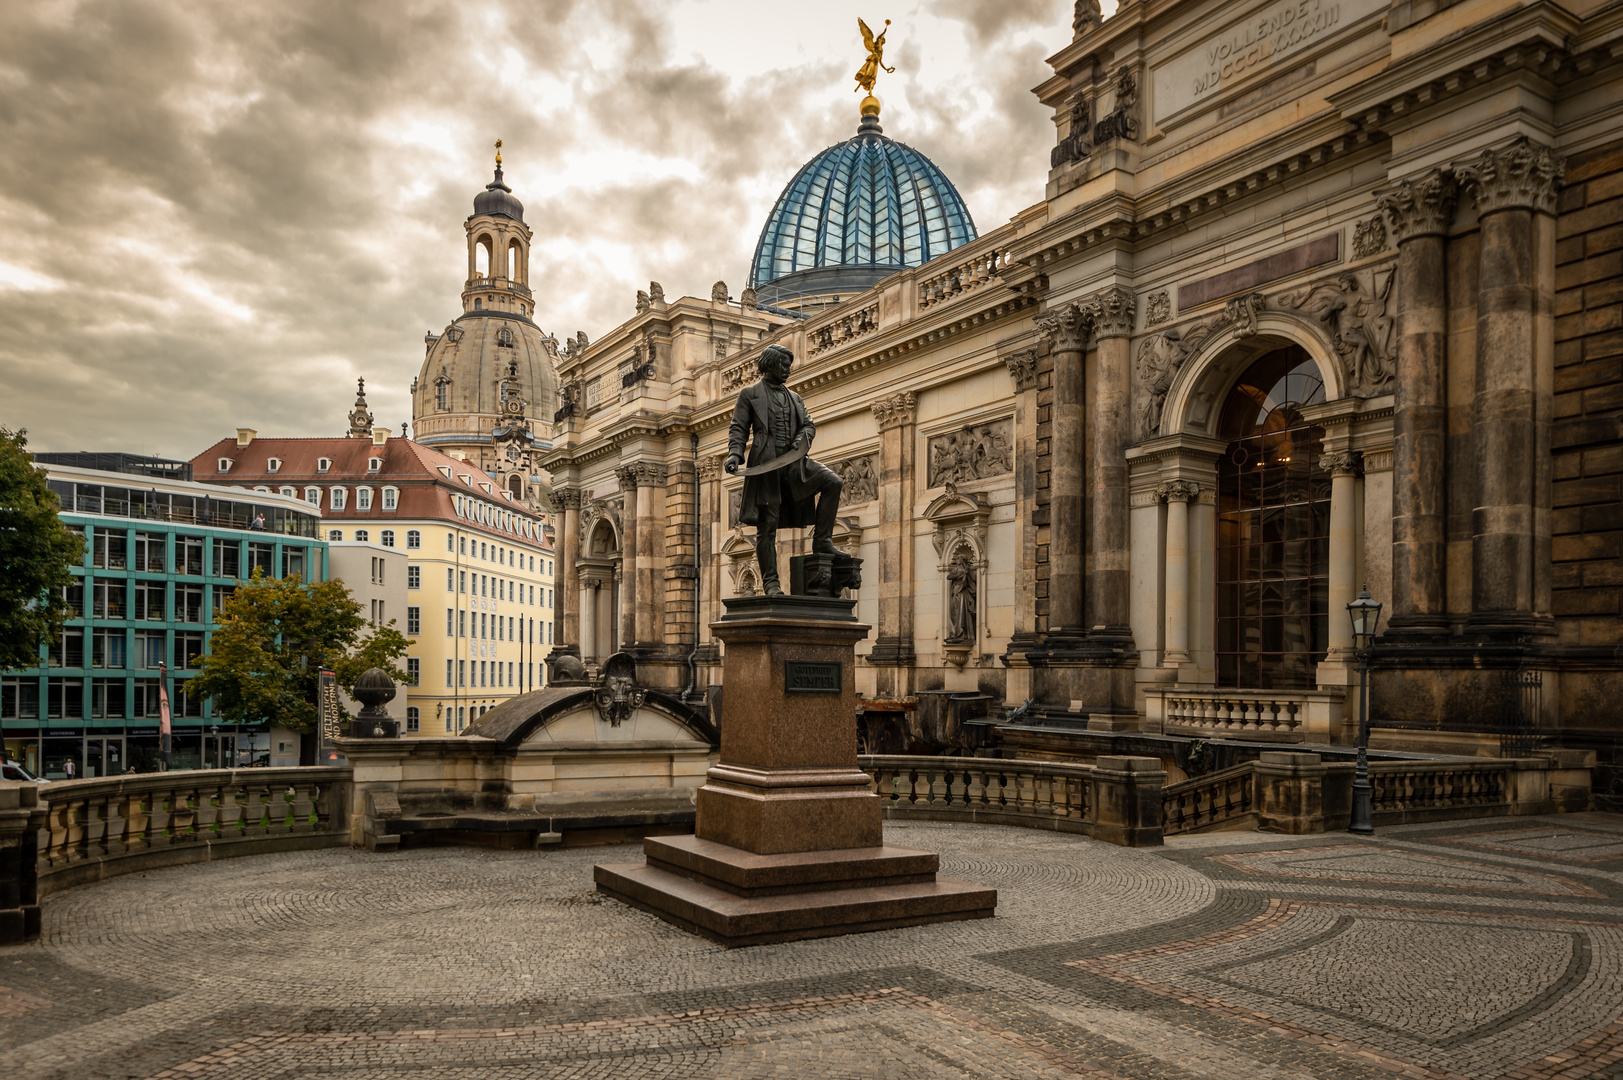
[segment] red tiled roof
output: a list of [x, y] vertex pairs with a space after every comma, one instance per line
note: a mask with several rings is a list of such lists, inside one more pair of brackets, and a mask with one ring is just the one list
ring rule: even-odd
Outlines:
[[[274, 488], [308, 486], [356, 488], [392, 486], [399, 489], [397, 510], [383, 512], [381, 494], [375, 495], [370, 511], [357, 511], [353, 490], [343, 511], [322, 505], [323, 519], [386, 522], [396, 520], [438, 520], [542, 551], [553, 550], [540, 529], [541, 519], [527, 508], [513, 503], [498, 482], [477, 467], [402, 437], [391, 437], [380, 447], [367, 438], [328, 437], [308, 438], [255, 438], [247, 447], [238, 446], [234, 438], [222, 439], [192, 459], [194, 481], [248, 489], [258, 485]], [[459, 494], [537, 525], [537, 539], [457, 515], [454, 499]], [[232, 460], [230, 470], [222, 473], [217, 464], [221, 458]], [[272, 457], [281, 460], [280, 468], [272, 473], [267, 466]], [[316, 468], [321, 457], [332, 463], [324, 473]], [[375, 472], [368, 467], [371, 458], [381, 458], [381, 466]]]

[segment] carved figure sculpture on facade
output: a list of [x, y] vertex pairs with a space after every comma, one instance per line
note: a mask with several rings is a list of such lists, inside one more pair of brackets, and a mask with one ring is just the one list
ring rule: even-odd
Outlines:
[[612, 727], [619, 727], [642, 705], [648, 692], [637, 684], [635, 660], [626, 652], [616, 652], [604, 662], [602, 683], [593, 695], [594, 703], [601, 717], [609, 722]]
[[763, 351], [757, 363], [762, 378], [739, 393], [730, 426], [726, 472], [736, 475], [743, 466], [745, 478], [739, 512], [739, 523], [756, 526], [756, 557], [761, 573], [763, 592], [770, 597], [786, 595], [780, 584], [775, 543], [777, 528], [814, 527], [813, 555], [841, 556], [831, 540], [843, 484], [837, 474], [807, 456], [816, 431], [801, 397], [785, 385], [795, 357], [788, 349], [774, 344]]
[[974, 640], [976, 631], [978, 600], [978, 578], [976, 562], [971, 552], [961, 546], [955, 553], [946, 573], [950, 589], [949, 628], [947, 643], [959, 643]]
[[1316, 313], [1330, 333], [1333, 347], [1341, 360], [1350, 392], [1355, 396], [1367, 397], [1389, 391], [1395, 378], [1394, 319], [1386, 314], [1394, 274], [1388, 269], [1383, 271], [1345, 271], [1330, 282], [1321, 282], [1280, 298], [1280, 306], [1307, 309]]

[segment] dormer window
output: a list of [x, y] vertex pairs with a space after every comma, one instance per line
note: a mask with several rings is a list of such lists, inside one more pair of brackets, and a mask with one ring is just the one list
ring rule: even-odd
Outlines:
[[347, 501], [347, 492], [345, 488], [341, 487], [334, 487], [330, 489], [330, 498], [329, 505], [331, 510], [336, 511], [342, 511], [346, 509]]
[[332, 459], [323, 457], [318, 459], [317, 466], [318, 472], [325, 473], [329, 471], [332, 464]]
[[466, 485], [464, 486], [473, 487], [473, 482], [470, 474], [458, 474], [458, 478]]
[[291, 486], [284, 486], [280, 488], [280, 494], [286, 497], [293, 498], [297, 498], [298, 494], [297, 489]]
[[487, 482], [479, 482], [479, 487], [483, 489], [487, 494], [492, 493], [492, 485]]
[[385, 511], [396, 511], [398, 503], [398, 489], [394, 487], [384, 487], [382, 490], [382, 509]]
[[233, 459], [225, 458], [220, 458], [218, 461], [218, 471], [222, 473], [229, 472], [234, 463]]
[[358, 487], [356, 490], [357, 502], [357, 511], [370, 511], [372, 507], [372, 499], [373, 489], [366, 487]]
[[274, 473], [280, 470], [282, 463], [281, 459], [275, 457], [267, 459], [267, 471]]
[[318, 487], [306, 487], [304, 490], [305, 501], [311, 505], [319, 507], [321, 500], [321, 489]]
[[380, 472], [382, 465], [382, 459], [374, 457], [369, 459], [369, 472]]
[[445, 478], [450, 479], [452, 478], [452, 471], [450, 467], [444, 466], [437, 466], [438, 470]]
[[497, 332], [497, 343], [499, 347], [512, 347], [514, 343], [514, 335], [510, 329], [504, 328]]

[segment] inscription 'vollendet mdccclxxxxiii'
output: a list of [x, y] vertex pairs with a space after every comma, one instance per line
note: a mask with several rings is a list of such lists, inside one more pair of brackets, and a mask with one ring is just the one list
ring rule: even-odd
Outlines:
[[1324, 40], [1328, 35], [1388, 5], [1380, 0], [1290, 0], [1265, 8], [1155, 70], [1154, 112], [1157, 122], [1218, 92], [1224, 87], [1263, 66]]

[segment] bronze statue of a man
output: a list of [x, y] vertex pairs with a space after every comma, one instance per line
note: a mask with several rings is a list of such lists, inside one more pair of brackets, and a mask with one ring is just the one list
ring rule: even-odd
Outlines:
[[777, 528], [815, 527], [812, 552], [831, 556], [840, 554], [831, 541], [843, 482], [836, 473], [806, 456], [816, 431], [801, 397], [785, 386], [795, 357], [788, 349], [775, 345], [765, 349], [757, 363], [762, 379], [740, 392], [731, 422], [726, 471], [732, 474], [745, 464], [740, 522], [757, 526], [756, 553], [766, 596], [784, 596], [779, 579], [775, 542]]

